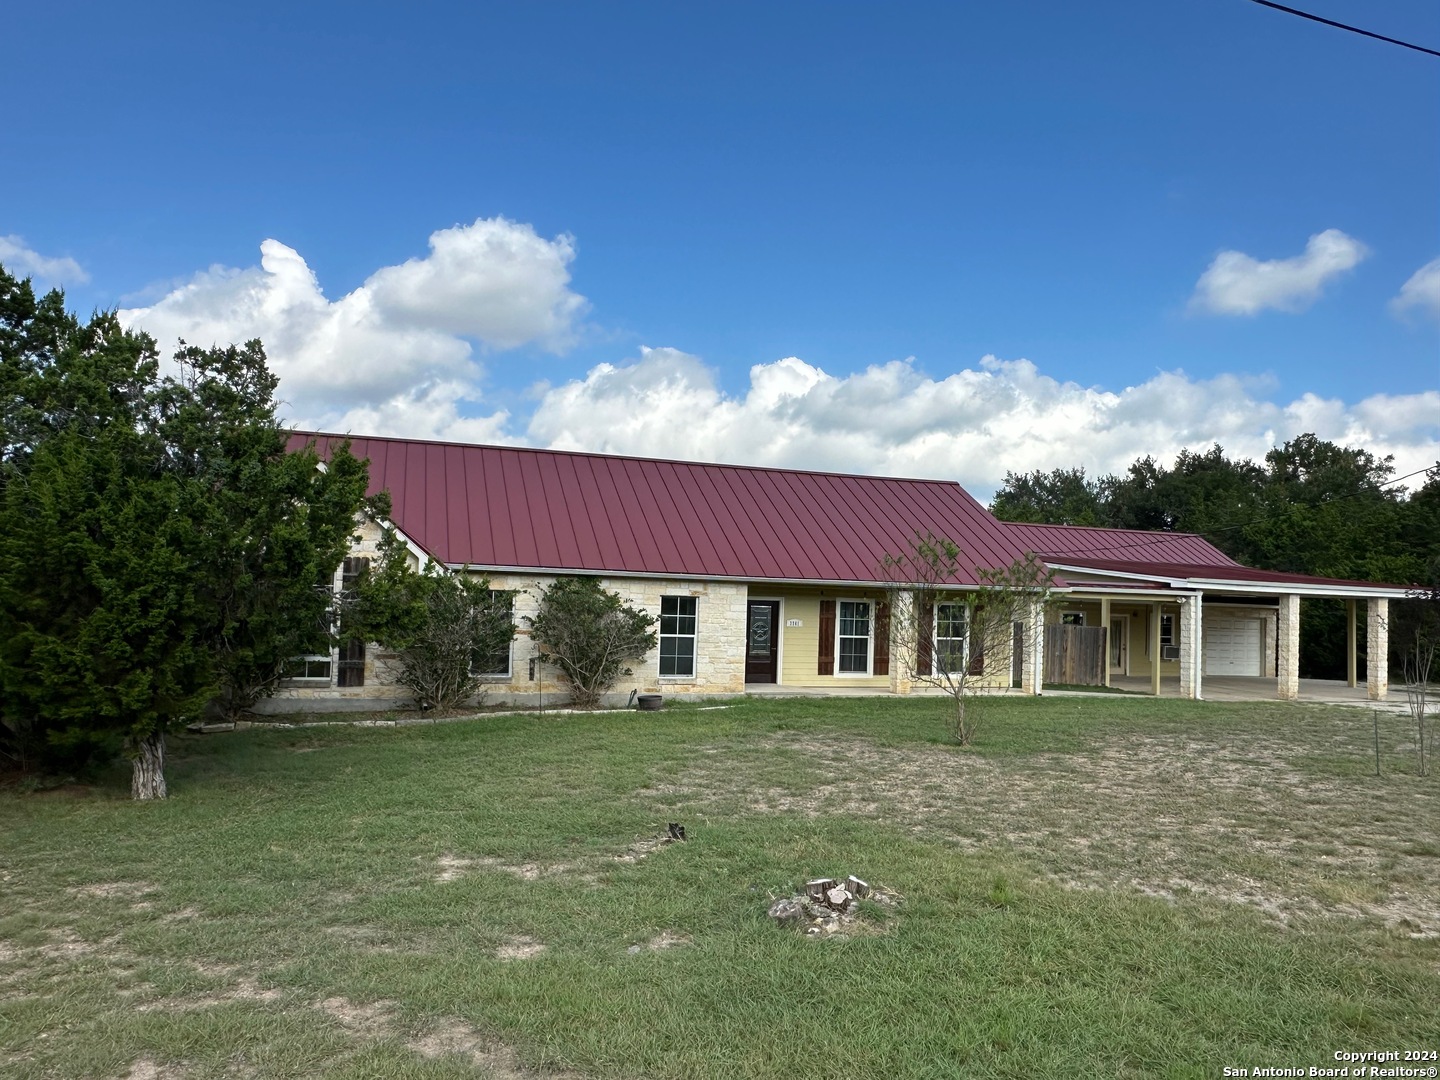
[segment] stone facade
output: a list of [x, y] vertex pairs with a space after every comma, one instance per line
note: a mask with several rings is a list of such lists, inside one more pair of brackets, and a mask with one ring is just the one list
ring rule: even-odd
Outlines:
[[1295, 594], [1282, 594], [1279, 599], [1277, 635], [1278, 639], [1277, 666], [1278, 696], [1286, 700], [1296, 700], [1299, 695], [1300, 597]]
[[1370, 700], [1384, 700], [1388, 692], [1388, 598], [1371, 598], [1367, 604], [1367, 693]]
[[1181, 605], [1178, 631], [1180, 652], [1180, 688], [1182, 698], [1202, 699], [1202, 652], [1201, 627], [1203, 623], [1201, 596], [1197, 594]]

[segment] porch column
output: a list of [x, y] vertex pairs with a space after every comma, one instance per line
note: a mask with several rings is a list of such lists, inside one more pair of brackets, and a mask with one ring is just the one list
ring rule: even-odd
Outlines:
[[1201, 638], [1202, 616], [1202, 597], [1197, 594], [1188, 598], [1181, 598], [1180, 627], [1180, 674], [1181, 696], [1185, 698], [1202, 699], [1202, 643]]
[[1022, 694], [1037, 695], [1041, 693], [1043, 678], [1044, 620], [1045, 608], [1043, 603], [1036, 601], [1027, 605], [1028, 615], [1023, 625]]
[[915, 655], [914, 642], [904, 641], [906, 635], [917, 632], [917, 628], [913, 625], [914, 595], [911, 591], [897, 589], [890, 594], [890, 690], [892, 694], [907, 695], [911, 693], [912, 685], [911, 678]]
[[1299, 664], [1299, 631], [1300, 597], [1296, 594], [1284, 594], [1279, 597], [1278, 623], [1277, 630], [1278, 646], [1277, 669], [1278, 695], [1283, 700], [1294, 700], [1298, 698]]
[[1357, 673], [1357, 618], [1356, 601], [1349, 598], [1346, 602], [1347, 637], [1347, 685], [1353, 688], [1358, 686]]
[[1161, 687], [1161, 602], [1156, 602], [1151, 605], [1150, 634], [1151, 680], [1151, 688], [1153, 696], [1160, 697]]
[[1107, 597], [1102, 597], [1100, 601], [1100, 625], [1105, 628], [1105, 637], [1106, 645], [1102, 662], [1102, 686], [1107, 687], [1111, 686], [1110, 655], [1113, 644], [1110, 638], [1112, 632], [1111, 621], [1111, 600]]
[[1388, 598], [1370, 598], [1367, 602], [1367, 691], [1370, 700], [1385, 700], [1388, 692]]

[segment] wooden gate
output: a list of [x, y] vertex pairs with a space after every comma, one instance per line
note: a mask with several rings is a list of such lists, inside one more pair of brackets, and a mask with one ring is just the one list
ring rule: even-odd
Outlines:
[[1104, 666], [1107, 656], [1107, 628], [1062, 624], [1052, 624], [1045, 627], [1044, 683], [1053, 684], [1082, 685], [1104, 685]]

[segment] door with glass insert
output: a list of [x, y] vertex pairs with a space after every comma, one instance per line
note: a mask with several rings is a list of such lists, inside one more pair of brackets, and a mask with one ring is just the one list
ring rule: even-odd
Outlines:
[[779, 601], [751, 600], [747, 607], [746, 661], [745, 682], [750, 683], [777, 683], [777, 670], [779, 623]]

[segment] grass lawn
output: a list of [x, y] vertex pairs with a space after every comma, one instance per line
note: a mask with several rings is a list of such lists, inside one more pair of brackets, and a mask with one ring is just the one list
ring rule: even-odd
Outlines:
[[[1220, 1077], [1227, 1066], [1333, 1066], [1334, 1051], [1440, 1049], [1440, 777], [1419, 778], [1404, 721], [1385, 717], [1383, 776], [1375, 778], [1370, 713], [1355, 709], [1115, 698], [989, 701], [976, 749], [945, 746], [940, 701], [867, 699], [750, 699], [727, 708], [671, 707], [660, 713], [511, 716], [402, 728], [281, 727], [172, 739], [167, 803], [131, 804], [126, 770], [93, 786], [0, 795], [0, 1070], [7, 1078], [394, 1077]], [[767, 906], [811, 877], [854, 874], [901, 894], [897, 910], [871, 906], [853, 936], [811, 937], [767, 919]], [[686, 843], [657, 843], [669, 821], [686, 825]]]

